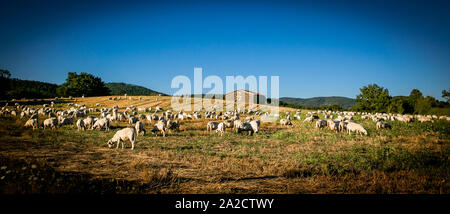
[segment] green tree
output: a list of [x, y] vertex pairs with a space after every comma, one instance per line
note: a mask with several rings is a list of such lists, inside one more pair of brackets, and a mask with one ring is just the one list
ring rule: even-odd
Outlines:
[[409, 98], [410, 104], [415, 108], [417, 104], [420, 100], [424, 98], [422, 92], [419, 92], [421, 91], [417, 89], [413, 89], [410, 93]]
[[450, 88], [449, 91], [443, 90], [442, 93], [442, 98], [446, 99], [446, 102], [449, 103], [450, 99]]
[[70, 96], [79, 97], [83, 95], [86, 96], [104, 96], [110, 94], [110, 90], [106, 87], [104, 82], [99, 78], [87, 73], [81, 72], [78, 76], [78, 74], [74, 72], [69, 72], [65, 83], [64, 83], [57, 88], [57, 94], [60, 96]]
[[392, 113], [409, 114], [414, 113], [414, 107], [410, 104], [409, 97], [399, 96], [395, 97], [392, 97], [390, 103], [388, 107], [387, 112]]
[[7, 70], [0, 69], [0, 99], [7, 99], [7, 93], [10, 89], [10, 79], [11, 73]]
[[430, 111], [433, 105], [435, 99], [433, 97], [427, 96], [426, 98], [422, 98], [418, 100], [417, 100], [416, 104], [414, 108], [414, 113], [419, 114], [428, 114]]
[[359, 111], [378, 112], [386, 112], [390, 103], [390, 98], [388, 90], [375, 84], [370, 84], [367, 86], [365, 86], [359, 90], [362, 92], [357, 96], [355, 102], [356, 102], [355, 109]]

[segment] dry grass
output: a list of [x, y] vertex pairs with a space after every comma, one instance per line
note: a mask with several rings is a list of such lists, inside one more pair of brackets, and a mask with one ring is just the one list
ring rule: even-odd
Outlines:
[[[112, 131], [94, 131], [78, 132], [74, 126], [62, 127], [55, 131], [41, 129], [34, 131], [23, 127], [24, 121], [8, 118], [0, 118], [0, 150], [1, 164], [8, 168], [0, 171], [0, 177], [4, 176], [0, 183], [4, 192], [74, 192], [81, 191], [107, 193], [449, 193], [449, 168], [450, 142], [448, 134], [449, 122], [440, 122], [429, 125], [416, 123], [410, 124], [393, 123], [394, 129], [375, 132], [375, 124], [370, 121], [361, 121], [369, 131], [369, 136], [359, 136], [314, 129], [313, 124], [294, 121], [294, 127], [283, 127], [276, 123], [263, 123], [259, 134], [252, 136], [234, 133], [228, 129], [223, 137], [205, 131], [208, 119], [182, 121], [181, 131], [170, 133], [166, 138], [153, 136], [150, 131], [151, 124], [146, 123], [147, 135], [138, 137], [135, 150], [131, 152], [129, 142], [124, 150], [107, 149], [106, 142], [119, 127], [127, 127], [127, 123], [113, 123]], [[121, 110], [132, 104], [138, 107], [153, 107], [160, 106], [166, 109], [170, 106], [170, 97], [143, 97], [140, 102], [136, 96], [131, 100], [111, 101], [106, 97], [80, 99], [76, 102], [93, 108], [97, 102], [109, 107], [117, 104]], [[20, 174], [20, 168], [32, 164], [39, 166], [34, 171], [24, 175]], [[45, 180], [37, 184], [28, 183], [30, 174], [40, 180]], [[65, 188], [63, 184], [70, 181], [81, 188]], [[47, 188], [54, 183], [61, 184], [59, 188]], [[284, 108], [279, 112], [296, 110]], [[5, 174], [11, 166], [13, 172]], [[67, 105], [63, 103], [58, 105], [62, 108]], [[67, 174], [75, 178], [69, 180]]]

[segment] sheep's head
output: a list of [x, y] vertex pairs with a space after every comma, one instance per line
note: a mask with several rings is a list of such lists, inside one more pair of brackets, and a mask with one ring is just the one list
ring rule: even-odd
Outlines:
[[113, 145], [113, 141], [112, 140], [108, 140], [107, 144], [110, 149]]
[[151, 132], [155, 133], [159, 130], [158, 129], [156, 125], [152, 128]]

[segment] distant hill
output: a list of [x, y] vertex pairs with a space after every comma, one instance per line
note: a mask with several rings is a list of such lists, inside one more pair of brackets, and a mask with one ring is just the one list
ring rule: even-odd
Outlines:
[[290, 104], [300, 105], [300, 106], [308, 108], [313, 108], [329, 106], [335, 104], [336, 104], [344, 108], [349, 108], [354, 106], [355, 104], [355, 99], [344, 97], [333, 96], [331, 97], [325, 97], [303, 98], [296, 98], [284, 97], [280, 98], [280, 101]]
[[111, 95], [121, 95], [126, 94], [132, 96], [142, 95], [146, 95], [148, 96], [161, 94], [163, 95], [167, 95], [144, 87], [131, 84], [121, 83], [106, 83], [105, 85], [110, 89]]
[[52, 98], [57, 97], [56, 88], [59, 86], [56, 84], [49, 83], [37, 81], [23, 80], [15, 78], [11, 78], [10, 81], [10, 88], [6, 93], [8, 97], [13, 98], [19, 99], [24, 98]]

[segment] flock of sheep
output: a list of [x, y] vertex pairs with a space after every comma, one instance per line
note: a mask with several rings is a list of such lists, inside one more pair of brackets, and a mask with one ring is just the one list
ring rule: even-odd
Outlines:
[[[137, 108], [132, 105], [126, 108], [122, 113], [116, 104], [113, 108], [88, 108], [84, 105], [69, 103], [67, 110], [59, 110], [55, 108], [52, 101], [50, 105], [45, 104], [41, 107], [36, 109], [15, 103], [12, 108], [7, 104], [0, 110], [0, 116], [4, 116], [9, 115], [14, 117], [29, 118], [25, 123], [25, 127], [30, 127], [34, 130], [40, 127], [39, 121], [39, 117], [49, 117], [43, 121], [42, 128], [48, 128], [55, 129], [60, 126], [76, 124], [78, 131], [84, 131], [87, 129], [110, 130], [110, 123], [114, 121], [126, 121], [132, 126], [119, 130], [115, 134], [107, 143], [110, 148], [116, 143], [116, 149], [121, 144], [124, 149], [124, 141], [130, 141], [132, 150], [136, 143], [136, 138], [138, 134], [146, 135], [145, 122], [153, 124], [151, 132], [157, 135], [160, 133], [164, 138], [169, 130], [179, 130], [181, 124], [179, 120], [197, 120], [203, 117], [207, 119], [215, 119], [219, 121], [209, 121], [206, 126], [207, 132], [216, 131], [221, 137], [227, 128], [232, 128], [236, 133], [246, 132], [250, 135], [259, 132], [261, 121], [254, 119], [258, 116], [264, 115], [259, 111], [250, 110], [246, 111], [238, 109], [234, 111], [223, 112], [207, 111], [203, 113], [201, 110], [195, 111], [192, 114], [180, 111], [174, 114], [171, 110], [164, 110], [160, 107], [152, 108]], [[426, 116], [420, 115], [409, 115], [377, 113], [376, 114], [345, 111], [341, 112], [323, 111], [319, 110], [315, 112], [308, 112], [303, 122], [315, 123], [315, 127], [319, 129], [327, 128], [337, 133], [346, 131], [349, 133], [354, 132], [363, 135], [369, 135], [364, 127], [352, 119], [356, 115], [361, 115], [361, 119], [370, 119], [375, 122], [377, 130], [382, 129], [390, 129], [391, 125], [386, 121], [394, 121], [396, 120], [407, 123], [411, 122], [415, 120], [422, 122], [433, 122], [438, 119], [450, 121], [450, 117], [444, 116], [439, 117], [430, 115]], [[285, 116], [279, 120], [282, 126], [293, 126], [292, 120], [301, 120], [301, 113], [298, 109], [292, 119], [290, 112], [286, 112]], [[87, 114], [96, 112], [101, 114], [98, 118]], [[323, 115], [323, 119], [319, 119], [319, 115]], [[97, 102], [96, 107], [102, 106]], [[154, 112], [151, 114], [143, 114]], [[281, 115], [274, 115], [278, 117]]]

